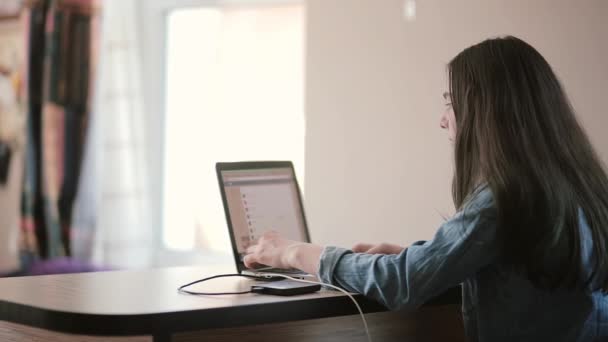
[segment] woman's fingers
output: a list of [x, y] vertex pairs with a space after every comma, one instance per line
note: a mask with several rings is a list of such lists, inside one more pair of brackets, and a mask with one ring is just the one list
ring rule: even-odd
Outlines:
[[257, 261], [256, 256], [253, 254], [247, 254], [243, 259], [243, 261], [246, 267], [249, 268], [255, 268], [255, 266], [259, 264]]
[[264, 262], [271, 261], [272, 253], [276, 251], [276, 246], [273, 245], [273, 241], [280, 237], [277, 232], [271, 231], [266, 231], [255, 243], [246, 248], [246, 254], [243, 258], [244, 265], [249, 268], [254, 268], [268, 264]]
[[357, 253], [378, 254], [399, 254], [403, 251], [403, 247], [396, 245], [386, 243], [376, 244], [360, 243], [353, 246], [352, 251]]
[[246, 253], [248, 254], [255, 253], [258, 247], [258, 245], [256, 244], [254, 245], [252, 245], [247, 248]]
[[403, 247], [396, 245], [385, 243], [381, 243], [368, 250], [367, 253], [372, 254], [400, 254], [403, 249]]
[[283, 238], [278, 232], [270, 231], [263, 234], [259, 239], [256, 244], [249, 246], [246, 250], [246, 255], [243, 259], [244, 263], [249, 267], [257, 264], [283, 268], [287, 268], [291, 267], [289, 264], [293, 253], [290, 247], [291, 246], [301, 243]]
[[387, 245], [382, 243], [371, 248], [366, 252], [369, 254], [389, 254], [387, 249]]
[[374, 244], [364, 243], [359, 243], [352, 247], [352, 251], [356, 253], [367, 253], [367, 251], [374, 247]]

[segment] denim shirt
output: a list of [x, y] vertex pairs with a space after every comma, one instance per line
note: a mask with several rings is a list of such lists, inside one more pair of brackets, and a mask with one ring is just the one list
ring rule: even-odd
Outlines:
[[[321, 256], [318, 277], [323, 282], [336, 285], [376, 300], [390, 309], [415, 309], [431, 298], [458, 284], [462, 285], [462, 309], [465, 328], [469, 341], [553, 341], [608, 341], [608, 297], [598, 291], [558, 291], [548, 292], [537, 289], [524, 277], [497, 262], [501, 245], [497, 240], [496, 223], [497, 217], [490, 190], [485, 188], [469, 201], [465, 209], [443, 224], [432, 240], [416, 242], [398, 255], [372, 255], [353, 252], [344, 248], [326, 247]], [[591, 249], [591, 232], [582, 214], [580, 222], [583, 262], [588, 270], [590, 261]]]

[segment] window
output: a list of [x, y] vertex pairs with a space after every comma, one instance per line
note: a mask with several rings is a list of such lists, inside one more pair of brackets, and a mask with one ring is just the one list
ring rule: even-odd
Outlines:
[[200, 250], [223, 253], [231, 251], [215, 170], [216, 161], [261, 160], [293, 160], [301, 187], [303, 183], [305, 126], [303, 105], [304, 81], [304, 8], [301, 3], [290, 1], [277, 4], [249, 2], [245, 5], [237, 4], [175, 9], [168, 14], [166, 20], [166, 69], [163, 182], [163, 214], [162, 243], [167, 249], [182, 250]]

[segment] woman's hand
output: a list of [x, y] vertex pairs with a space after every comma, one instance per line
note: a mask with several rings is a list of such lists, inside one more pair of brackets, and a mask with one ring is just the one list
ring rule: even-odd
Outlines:
[[376, 254], [400, 254], [404, 249], [404, 247], [392, 244], [387, 243], [375, 244], [364, 243], [360, 243], [353, 246], [352, 251], [357, 253]]
[[323, 247], [307, 243], [289, 240], [282, 237], [276, 232], [272, 231], [266, 233], [258, 240], [257, 244], [250, 246], [247, 250], [247, 254], [244, 258], [245, 265], [249, 268], [254, 268], [260, 265], [265, 265], [278, 268], [296, 268], [312, 274], [316, 274], [318, 268], [320, 256], [322, 252]]
[[291, 256], [290, 254], [294, 252], [292, 248], [301, 242], [299, 242], [288, 240], [282, 237], [277, 232], [271, 231], [263, 234], [256, 244], [250, 246], [247, 250], [247, 254], [244, 258], [245, 265], [249, 268], [255, 268], [261, 265], [265, 265], [278, 268], [291, 268], [290, 261]]

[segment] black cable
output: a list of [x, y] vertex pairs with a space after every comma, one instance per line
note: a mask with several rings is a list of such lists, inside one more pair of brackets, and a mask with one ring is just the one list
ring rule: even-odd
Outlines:
[[185, 288], [195, 284], [218, 278], [227, 277], [243, 277], [258, 280], [263, 280], [268, 281], [268, 278], [250, 275], [242, 274], [222, 274], [197, 280], [187, 284], [183, 285], [178, 288], [178, 292], [186, 293], [193, 295], [226, 295], [243, 294], [252, 293], [252, 290], [245, 291], [241, 292], [222, 292], [214, 293], [200, 292], [185, 290]]
[[187, 287], [195, 284], [200, 283], [217, 278], [226, 277], [242, 277], [264, 281], [271, 281], [281, 279], [287, 279], [298, 282], [328, 286], [345, 294], [348, 298], [352, 300], [358, 310], [363, 322], [364, 328], [368, 341], [372, 342], [372, 340], [365, 317], [361, 308], [353, 296], [343, 289], [334, 285], [313, 281], [294, 278], [286, 275], [269, 273], [265, 276], [258, 276], [242, 274], [223, 274], [197, 280], [179, 287], [178, 292], [194, 295], [230, 295], [237, 294], [260, 293], [265, 293], [260, 291], [255, 290], [255, 286], [248, 291], [239, 292], [211, 293], [199, 292], [184, 290]]

